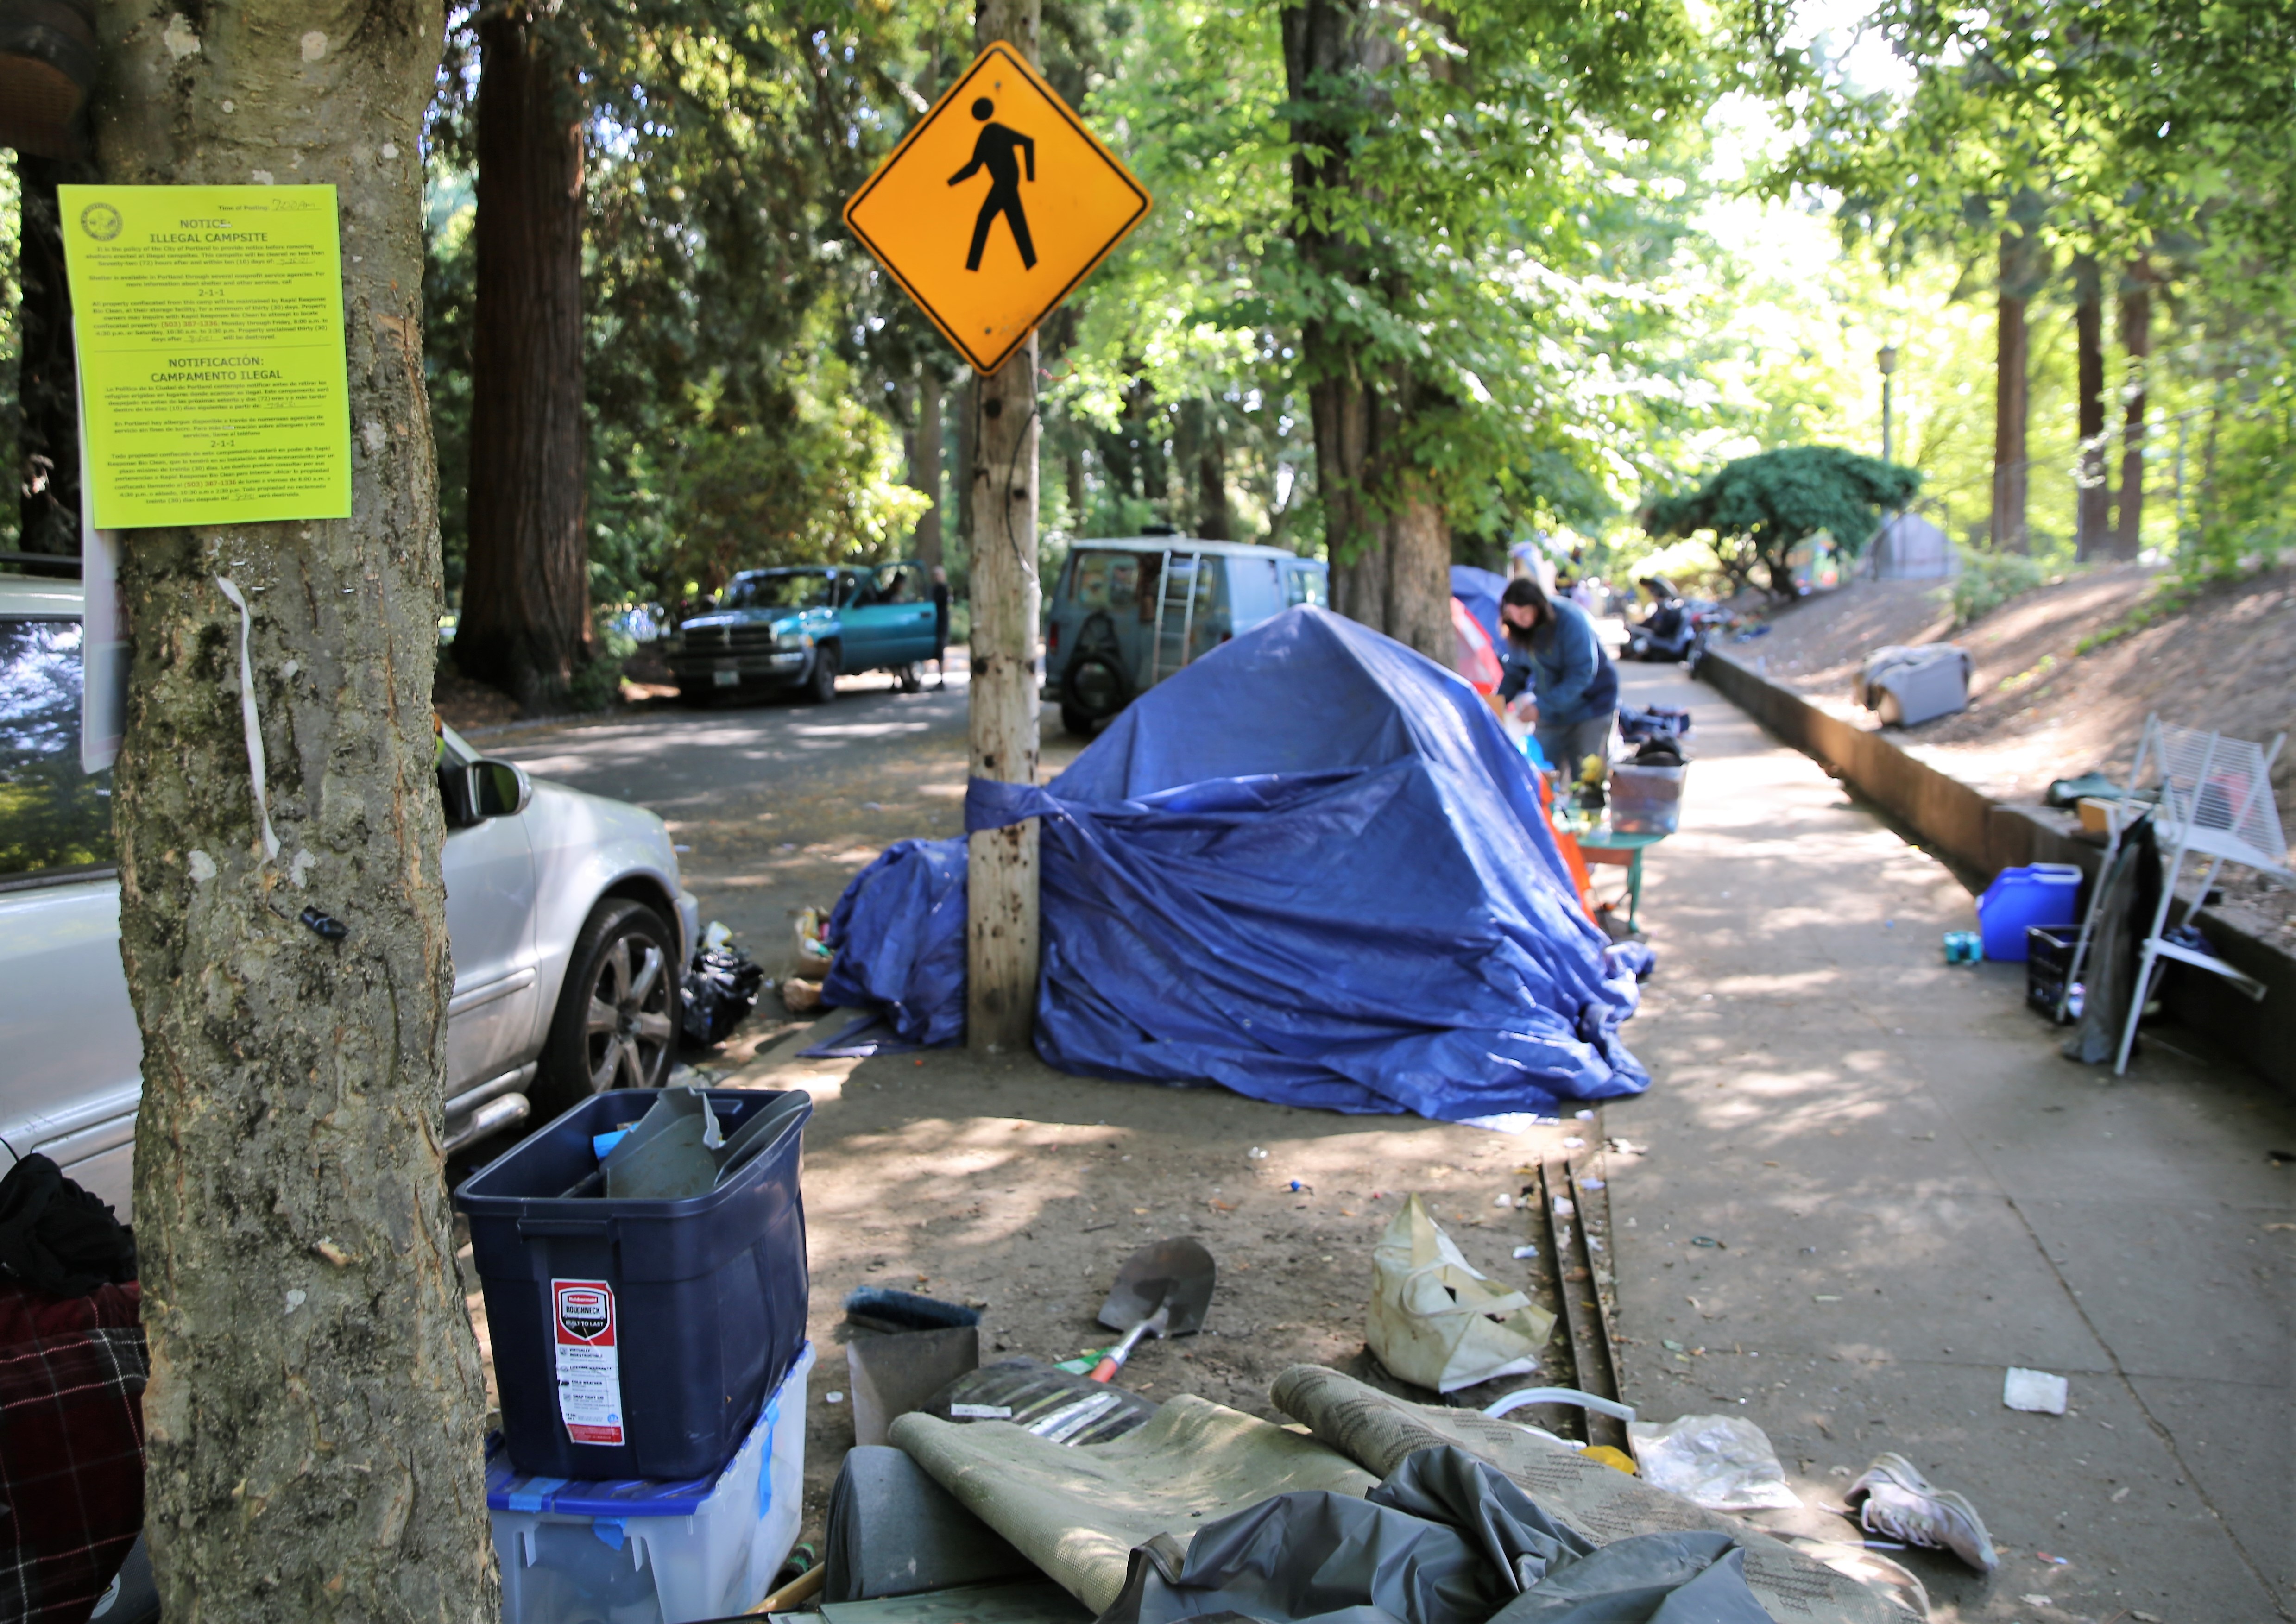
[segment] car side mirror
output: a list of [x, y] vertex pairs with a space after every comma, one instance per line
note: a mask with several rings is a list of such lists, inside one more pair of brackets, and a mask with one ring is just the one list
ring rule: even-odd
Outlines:
[[518, 816], [529, 807], [533, 794], [531, 779], [524, 769], [510, 762], [484, 758], [473, 764], [470, 770], [476, 813], [480, 818]]

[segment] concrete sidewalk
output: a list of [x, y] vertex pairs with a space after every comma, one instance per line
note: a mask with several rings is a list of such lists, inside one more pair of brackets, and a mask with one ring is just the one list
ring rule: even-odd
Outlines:
[[[1833, 1504], [1878, 1451], [1895, 1450], [1980, 1508], [2004, 1556], [1989, 1584], [1944, 1558], [1910, 1554], [1943, 1620], [2254, 1620], [2296, 1617], [2290, 1316], [2296, 1171], [2267, 1153], [2296, 1149], [2296, 1110], [2251, 1076], [2177, 1052], [2202, 1046], [2171, 1028], [2152, 1038], [2126, 1080], [2062, 1060], [2052, 1030], [2021, 1006], [2022, 966], [1947, 967], [1940, 932], [1974, 926], [1969, 896], [1950, 874], [1713, 693], [1668, 668], [1626, 668], [1626, 700], [1691, 706], [1696, 747], [1683, 832], [1649, 854], [1641, 915], [1660, 964], [1629, 1038], [1656, 1079], [1648, 1095], [1606, 1108], [1604, 1128], [1648, 1149], [1609, 1161], [1627, 1396], [1653, 1416], [1726, 1409], [1766, 1429], [1807, 1505]], [[2069, 1376], [2071, 1410], [2062, 1417], [2013, 1413], [2001, 1404], [2004, 1369], [2015, 1364]]]

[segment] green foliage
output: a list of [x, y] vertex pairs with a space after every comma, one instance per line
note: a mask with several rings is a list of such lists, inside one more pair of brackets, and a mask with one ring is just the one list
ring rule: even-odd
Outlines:
[[1784, 596], [1792, 590], [1787, 554], [1797, 544], [1822, 532], [1831, 537], [1841, 557], [1856, 558], [1876, 531], [1882, 510], [1905, 507], [1920, 489], [1919, 472], [1832, 447], [1791, 447], [1737, 459], [1722, 467], [1693, 493], [1655, 500], [1644, 510], [1641, 522], [1653, 537], [1711, 532], [1717, 559], [1734, 584], [1745, 586], [1760, 566], [1772, 594]]
[[1970, 624], [2010, 602], [2061, 577], [2045, 560], [2028, 554], [1973, 548], [1962, 550], [1962, 568], [1951, 588], [1956, 627]]

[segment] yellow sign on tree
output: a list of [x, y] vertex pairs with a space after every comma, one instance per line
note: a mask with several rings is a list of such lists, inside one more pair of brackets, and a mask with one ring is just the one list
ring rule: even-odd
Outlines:
[[162, 186], [70, 185], [58, 188], [88, 459], [82, 477], [98, 529], [348, 517], [351, 501], [344, 314], [335, 188], [329, 185]]
[[919, 121], [844, 208], [847, 226], [979, 373], [990, 373], [1149, 211], [1150, 195], [1011, 45], [991, 44]]

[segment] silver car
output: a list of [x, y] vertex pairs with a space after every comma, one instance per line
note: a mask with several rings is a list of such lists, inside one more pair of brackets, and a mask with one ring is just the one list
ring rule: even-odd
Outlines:
[[[696, 899], [684, 890], [666, 825], [652, 812], [539, 781], [508, 762], [489, 760], [447, 728], [438, 776], [447, 820], [443, 862], [455, 982], [449, 1006], [447, 1145], [455, 1150], [533, 1115], [546, 1119], [606, 1087], [660, 1086], [672, 1064], [679, 1028], [682, 972], [697, 939]], [[142, 1050], [118, 948], [119, 894], [111, 829], [110, 775], [81, 772], [82, 592], [78, 582], [0, 575], [0, 1170], [23, 1153], [44, 1152], [127, 1218]]]

